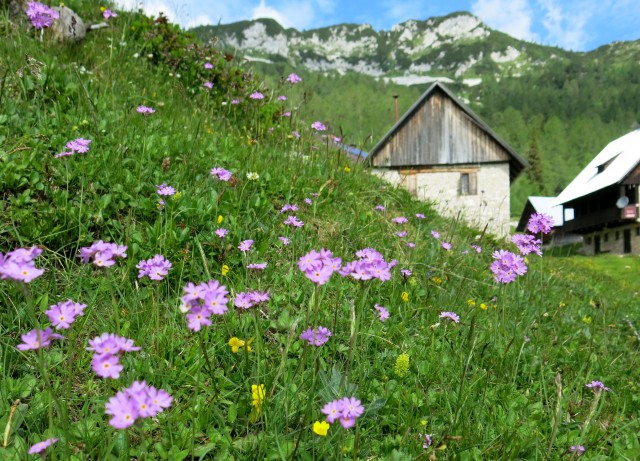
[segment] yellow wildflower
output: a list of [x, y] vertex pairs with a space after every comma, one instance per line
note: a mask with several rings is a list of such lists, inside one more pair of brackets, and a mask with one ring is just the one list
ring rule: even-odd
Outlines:
[[398, 377], [403, 377], [407, 375], [409, 371], [409, 367], [410, 355], [402, 353], [398, 356], [396, 360], [394, 372]]
[[325, 421], [319, 422], [321, 421], [315, 421], [313, 425], [313, 432], [318, 435], [321, 436], [326, 436], [328, 431], [330, 427], [330, 425]]
[[231, 337], [228, 343], [229, 347], [230, 346], [233, 353], [237, 353], [239, 349], [240, 348], [245, 346], [245, 341], [241, 340], [240, 339], [236, 337]]
[[221, 274], [222, 276], [226, 276], [230, 270], [229, 266], [225, 264], [224, 264], [221, 269]]
[[440, 277], [434, 276], [431, 279], [434, 283], [438, 285], [442, 283], [442, 279]]
[[222, 223], [224, 219], [222, 215], [219, 215], [217, 218], [217, 223], [220, 224]]
[[402, 301], [407, 302], [409, 301], [409, 296], [407, 292], [402, 292], [401, 297]]
[[349, 166], [345, 166], [344, 169], [345, 172], [348, 173], [352, 170], [350, 168]]
[[486, 303], [482, 303], [481, 302], [480, 307], [482, 310], [487, 310], [488, 307]]
[[182, 192], [178, 191], [172, 196], [171, 195], [171, 200], [174, 201], [178, 201], [182, 196], [183, 195]]
[[101, 13], [102, 11], [103, 13], [106, 9], [106, 7], [102, 6], [100, 8]]
[[589, 316], [584, 316], [582, 319], [582, 321], [586, 324], [591, 324], [592, 322], [592, 318]]
[[471, 307], [475, 307], [476, 305], [476, 301], [473, 299], [469, 299], [467, 302], [468, 306]]
[[265, 388], [264, 384], [256, 385], [255, 384], [251, 386], [252, 402], [252, 406], [259, 411], [263, 403], [265, 396]]

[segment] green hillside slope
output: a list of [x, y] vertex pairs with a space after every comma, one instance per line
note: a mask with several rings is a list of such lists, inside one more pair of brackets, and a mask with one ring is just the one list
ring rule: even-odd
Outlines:
[[[640, 73], [640, 41], [613, 43], [588, 53], [568, 51], [524, 42], [472, 22], [466, 35], [446, 35], [447, 31], [439, 29], [443, 22], [459, 19], [474, 20], [468, 13], [456, 13], [445, 17], [404, 23], [391, 31], [376, 32], [359, 25], [342, 25], [331, 28], [299, 32], [292, 29], [284, 30], [271, 19], [216, 26], [201, 26], [193, 31], [204, 40], [214, 39], [217, 47], [248, 57], [251, 66], [271, 83], [291, 71], [299, 72], [309, 83], [303, 108], [309, 117], [326, 120], [336, 129], [341, 128], [349, 141], [367, 148], [374, 146], [395, 121], [393, 95], [398, 95], [400, 113], [410, 107], [430, 83], [414, 84], [408, 87], [394, 83], [393, 77], [410, 76], [417, 82], [421, 76], [445, 78], [448, 86], [491, 126], [504, 140], [535, 165], [528, 174], [522, 176], [513, 186], [512, 215], [519, 216], [528, 195], [557, 195], [607, 143], [631, 130], [640, 120], [640, 98], [638, 80]], [[268, 42], [286, 36], [289, 57], [280, 55]], [[264, 24], [264, 36], [260, 45], [246, 38], [247, 30], [256, 31], [256, 25]], [[367, 66], [353, 67], [343, 64], [338, 49], [344, 47], [347, 62], [366, 62]], [[298, 49], [314, 52], [317, 57], [310, 61]], [[362, 42], [364, 33], [373, 34], [374, 42]], [[402, 32], [414, 38], [413, 43], [400, 40]], [[371, 68], [379, 69], [381, 76], [367, 75]], [[314, 64], [319, 58], [324, 63], [321, 69]], [[369, 48], [348, 43], [369, 43]], [[440, 40], [431, 44], [435, 35]], [[352, 59], [348, 53], [356, 53]]]
[[[436, 215], [431, 204], [414, 201], [407, 193], [390, 187], [344, 156], [329, 132], [302, 114], [306, 99], [316, 87], [312, 77], [294, 85], [284, 75], [267, 85], [243, 63], [200, 44], [165, 21], [123, 12], [80, 44], [62, 46], [0, 14], [0, 105], [0, 425], [3, 430], [0, 459], [32, 460], [42, 451], [50, 460], [164, 460], [569, 459], [583, 452], [585, 459], [633, 459], [638, 457], [638, 316], [628, 287], [598, 280], [578, 265], [533, 253], [522, 255], [515, 246]], [[100, 10], [80, 0], [70, 5], [91, 21], [100, 20]]]

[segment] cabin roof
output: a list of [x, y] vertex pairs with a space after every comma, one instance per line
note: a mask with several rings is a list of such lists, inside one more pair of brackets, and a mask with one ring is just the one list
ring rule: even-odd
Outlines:
[[411, 117], [413, 117], [427, 99], [429, 99], [436, 91], [440, 91], [448, 97], [477, 125], [482, 129], [509, 154], [510, 160], [510, 175], [513, 180], [522, 170], [528, 166], [528, 162], [504, 141], [476, 114], [467, 106], [458, 99], [445, 85], [440, 82], [434, 82], [408, 110], [398, 120], [393, 126], [370, 151], [367, 160], [371, 162], [393, 135], [399, 131]]
[[609, 143], [574, 179], [559, 195], [553, 204], [557, 205], [563, 204], [585, 196], [610, 186], [620, 183], [640, 162], [640, 129], [637, 129]]

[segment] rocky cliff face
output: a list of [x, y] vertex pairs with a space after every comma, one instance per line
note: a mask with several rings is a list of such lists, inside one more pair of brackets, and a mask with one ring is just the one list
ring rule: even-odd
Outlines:
[[295, 67], [301, 66], [311, 71], [346, 73], [351, 71], [382, 78], [401, 84], [426, 83], [433, 80], [460, 81], [468, 85], [480, 84], [482, 75], [489, 72], [497, 76], [521, 72], [532, 66], [537, 66], [550, 59], [556, 59], [572, 53], [556, 48], [546, 47], [514, 39], [485, 25], [476, 17], [468, 13], [456, 13], [446, 16], [421, 20], [410, 20], [397, 25], [388, 31], [377, 31], [367, 24], [344, 24], [302, 32], [294, 29], [285, 29], [272, 19], [263, 19], [218, 26], [203, 26], [192, 30], [203, 40], [215, 39], [220, 46], [240, 52], [248, 59], [269, 63], [285, 62]]

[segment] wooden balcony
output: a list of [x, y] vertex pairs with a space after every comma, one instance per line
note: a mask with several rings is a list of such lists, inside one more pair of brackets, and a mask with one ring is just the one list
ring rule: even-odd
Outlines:
[[620, 209], [615, 207], [599, 210], [588, 214], [578, 215], [572, 220], [564, 222], [563, 229], [565, 232], [586, 233], [596, 231], [606, 227], [614, 227], [630, 223], [636, 221], [639, 215], [638, 204], [632, 204]]

